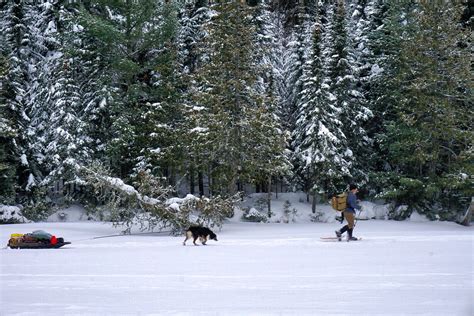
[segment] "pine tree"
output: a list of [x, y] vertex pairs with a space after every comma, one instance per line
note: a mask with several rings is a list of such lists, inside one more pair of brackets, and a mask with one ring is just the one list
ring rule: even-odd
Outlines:
[[[169, 146], [168, 134], [170, 119], [174, 117], [173, 108], [176, 99], [173, 81], [175, 75], [173, 71], [175, 52], [169, 41], [174, 36], [176, 27], [176, 7], [172, 4], [160, 4], [155, 1], [147, 1], [143, 2], [129, 1], [109, 3], [108, 1], [95, 1], [87, 7], [88, 11], [83, 11], [82, 22], [92, 41], [98, 43], [98, 51], [105, 64], [106, 85], [111, 87], [111, 97], [107, 100], [110, 117], [108, 149], [107, 153], [114, 171], [121, 177], [131, 176], [133, 166], [140, 161], [144, 154], [149, 157], [160, 148]], [[158, 103], [165, 112], [152, 111]], [[162, 172], [167, 173], [166, 167], [162, 167]]]
[[54, 132], [51, 127], [51, 118], [65, 109], [52, 106], [53, 100], [52, 96], [57, 77], [55, 72], [64, 59], [61, 50], [61, 43], [58, 28], [59, 22], [57, 16], [56, 2], [54, 3], [47, 2], [39, 6], [36, 12], [35, 23], [33, 23], [30, 32], [35, 39], [32, 44], [31, 50], [35, 52], [37, 56], [42, 56], [34, 63], [30, 58], [30, 62], [33, 66], [29, 73], [36, 83], [28, 89], [27, 114], [31, 119], [26, 129], [30, 161], [31, 165], [35, 166], [35, 176], [37, 185], [41, 187], [41, 183], [50, 172], [51, 168], [50, 162], [60, 158], [48, 149], [51, 140], [46, 134]]
[[311, 42], [310, 44], [311, 35], [310, 28], [312, 25], [304, 11], [304, 7], [301, 3], [297, 8], [297, 13], [295, 17], [296, 23], [294, 30], [291, 34], [287, 46], [289, 53], [286, 62], [285, 85], [288, 90], [283, 106], [284, 110], [281, 112], [285, 114], [287, 121], [287, 125], [292, 134], [290, 148], [291, 156], [291, 160], [294, 167], [294, 176], [291, 181], [298, 184], [304, 191], [308, 192], [311, 185], [308, 175], [303, 174], [304, 162], [298, 148], [303, 141], [299, 139], [301, 132], [305, 119], [300, 119], [302, 109], [301, 108], [300, 95], [304, 88], [302, 79], [304, 66], [307, 62], [308, 58], [307, 52], [310, 51]]
[[35, 27], [36, 7], [22, 1], [2, 3], [1, 25], [2, 41], [5, 44], [2, 49], [7, 59], [6, 63], [8, 67], [3, 86], [6, 116], [10, 120], [13, 129], [17, 131], [16, 135], [12, 142], [12, 156], [16, 166], [17, 180], [18, 189], [26, 201], [33, 199], [32, 189], [36, 182], [35, 177], [39, 176], [40, 172], [35, 164], [33, 155], [29, 147], [30, 143], [28, 139], [27, 129], [31, 121], [28, 108], [30, 88], [35, 86], [35, 67], [42, 53], [34, 54], [31, 48], [36, 45], [37, 40], [32, 33]]
[[[25, 64], [21, 62], [25, 52], [20, 50], [21, 44], [26, 35], [26, 26], [23, 9], [23, 3], [19, 1], [0, 4], [2, 11], [0, 16], [1, 20], [1, 27], [0, 32], [2, 41], [2, 55], [6, 57], [2, 64], [3, 64], [7, 71], [2, 76], [2, 111], [5, 119], [10, 119], [2, 123], [6, 125], [11, 123], [12, 130], [18, 131], [21, 126], [21, 122], [25, 122], [24, 126], [28, 120], [25, 113], [25, 103], [26, 69]], [[20, 163], [20, 157], [24, 154], [23, 141], [19, 138], [12, 140], [11, 144], [14, 145], [13, 154], [18, 162], [18, 167], [21, 168]], [[25, 181], [26, 170], [22, 170], [22, 177], [21, 182]]]
[[[388, 194], [398, 202], [403, 202], [421, 210], [425, 208], [430, 216], [443, 213], [433, 206], [433, 201], [441, 199], [445, 207], [462, 209], [463, 197], [472, 195], [467, 180], [472, 171], [472, 130], [469, 119], [472, 115], [472, 98], [469, 77], [469, 53], [464, 43], [467, 43], [467, 30], [463, 30], [459, 25], [460, 9], [457, 5], [442, 6], [421, 3], [405, 13], [403, 24], [393, 30], [403, 41], [396, 57], [396, 71], [389, 84], [397, 89], [391, 91], [394, 101], [390, 104], [393, 111], [383, 143], [388, 152], [392, 167], [396, 172], [398, 179], [394, 185], [398, 192], [394, 191]], [[411, 195], [409, 191], [419, 193], [416, 197]]]
[[[325, 44], [331, 41], [330, 25], [324, 25], [320, 22], [324, 12], [321, 7], [317, 19], [312, 29], [310, 53], [304, 66], [302, 79], [303, 89], [299, 95], [298, 114], [294, 134], [295, 154], [298, 159], [296, 163], [299, 173], [305, 182], [307, 191], [313, 195], [313, 213], [315, 209], [315, 204], [318, 194], [326, 194], [334, 191], [337, 181], [349, 173], [348, 167], [351, 163], [346, 159], [345, 137], [341, 128], [340, 114], [341, 110], [337, 107], [336, 98], [330, 88], [330, 72], [325, 60]], [[324, 18], [332, 18], [330, 14]]]
[[289, 114], [290, 129], [293, 130], [296, 122], [295, 113], [297, 110], [297, 105], [300, 92], [303, 90], [301, 79], [304, 64], [306, 63], [307, 57], [305, 54], [309, 46], [308, 38], [308, 23], [305, 21], [306, 15], [302, 13], [303, 9], [301, 7], [297, 25], [289, 40], [288, 49], [291, 53], [288, 57], [288, 67], [286, 76], [287, 80], [286, 85], [290, 90], [287, 99], [287, 103], [286, 107]]
[[13, 139], [17, 136], [12, 123], [8, 118], [6, 109], [4, 96], [5, 92], [4, 88], [5, 82], [5, 77], [7, 73], [7, 58], [2, 54], [0, 57], [0, 180], [0, 204], [9, 204], [15, 202], [15, 163], [11, 157], [12, 153], [11, 149], [13, 146]]
[[97, 47], [98, 43], [88, 38], [87, 33], [82, 25], [80, 25], [75, 10], [71, 12], [67, 11], [61, 13], [69, 20], [69, 27], [63, 36], [64, 46], [68, 48], [67, 55], [69, 56], [73, 66], [82, 70], [76, 71], [72, 75], [78, 87], [80, 96], [80, 110], [77, 114], [80, 119], [83, 122], [77, 138], [81, 138], [82, 148], [87, 149], [88, 152], [86, 161], [81, 162], [87, 164], [94, 160], [107, 161], [106, 151], [106, 147], [111, 137], [109, 128], [111, 123], [109, 115], [110, 111], [109, 106], [113, 102], [111, 89], [106, 78], [106, 64], [103, 57], [97, 51]]
[[283, 23], [284, 16], [280, 11], [270, 12], [265, 10], [264, 22], [267, 26], [268, 37], [272, 40], [269, 46], [268, 56], [269, 62], [272, 72], [271, 76], [272, 80], [271, 84], [275, 97], [277, 100], [277, 114], [280, 120], [280, 125], [284, 131], [290, 132], [291, 128], [290, 121], [291, 113], [287, 104], [288, 95], [290, 94], [290, 87], [286, 86], [288, 69], [288, 52], [285, 31]]
[[[387, 159], [388, 155], [387, 149], [383, 144], [385, 140], [386, 129], [389, 124], [394, 118], [395, 113], [394, 106], [397, 97], [390, 79], [396, 75], [400, 68], [398, 57], [401, 48], [403, 44], [401, 34], [413, 24], [406, 24], [406, 9], [411, 7], [410, 1], [402, 1], [388, 4], [381, 1], [376, 1], [374, 8], [374, 12], [371, 22], [370, 42], [369, 46], [371, 50], [371, 63], [373, 64], [369, 78], [370, 89], [367, 94], [369, 101], [369, 106], [374, 114], [369, 126], [368, 132], [370, 138], [374, 139], [374, 150], [376, 153], [374, 159], [372, 159], [373, 169], [383, 173], [392, 169]], [[378, 176], [372, 178], [372, 185], [379, 181], [377, 180]], [[378, 191], [384, 189], [375, 184], [375, 190]], [[381, 178], [386, 177], [382, 174]]]
[[352, 100], [362, 112], [354, 116], [360, 120], [355, 124], [356, 133], [347, 133], [347, 136], [359, 141], [349, 141], [358, 147], [353, 148], [355, 157], [354, 166], [352, 172], [357, 181], [366, 181], [371, 173], [378, 168], [380, 164], [378, 144], [375, 138], [376, 131], [385, 128], [380, 123], [383, 116], [379, 111], [383, 112], [385, 108], [379, 108], [377, 87], [380, 83], [381, 69], [385, 55], [380, 49], [376, 49], [374, 44], [377, 40], [375, 35], [383, 28], [382, 24], [385, 5], [383, 1], [374, 0], [370, 1], [355, 1], [348, 13], [350, 17], [347, 31], [349, 38], [348, 55], [349, 63], [353, 77], [350, 95]]
[[43, 163], [50, 157], [44, 156], [44, 133], [48, 128], [49, 113], [48, 108], [49, 104], [48, 93], [50, 79], [50, 71], [51, 61], [58, 57], [55, 50], [59, 43], [56, 30], [58, 1], [50, 1], [39, 4], [34, 4], [20, 1], [8, 2], [2, 6], [2, 32], [5, 45], [3, 48], [7, 57], [8, 70], [6, 76], [4, 93], [6, 106], [6, 113], [12, 125], [17, 132], [12, 141], [10, 157], [14, 157], [16, 169], [17, 189], [16, 195], [17, 201], [23, 203], [27, 208], [23, 211], [32, 219], [39, 219], [47, 214], [47, 210], [45, 197], [48, 187], [41, 183], [48, 171]]
[[[291, 168], [289, 152], [283, 149], [289, 138], [290, 134], [286, 127], [284, 127], [283, 118], [279, 116], [281, 108], [281, 97], [280, 95], [283, 82], [281, 74], [274, 66], [281, 66], [281, 60], [271, 53], [272, 49], [282, 49], [281, 39], [282, 34], [278, 34], [278, 17], [275, 25], [271, 19], [276, 17], [270, 16], [269, 6], [264, 3], [258, 3], [253, 11], [253, 19], [251, 23], [256, 26], [254, 41], [255, 48], [253, 52], [254, 57], [254, 61], [259, 67], [260, 72], [258, 74], [256, 88], [258, 93], [262, 96], [264, 111], [256, 114], [262, 116], [256, 120], [262, 123], [263, 129], [256, 134], [264, 136], [257, 142], [259, 150], [255, 151], [255, 156], [254, 160], [258, 161], [257, 170], [257, 181], [261, 182], [264, 191], [267, 191], [268, 214], [271, 214], [271, 191], [272, 183], [278, 181], [280, 176], [291, 177]], [[275, 37], [273, 33], [276, 31], [279, 36]]]
[[343, 2], [339, 2], [336, 7], [335, 18], [335, 32], [338, 38], [335, 47], [338, 57], [338, 77], [335, 90], [337, 91], [338, 105], [342, 110], [341, 115], [342, 129], [347, 141], [347, 148], [352, 152], [350, 172], [354, 181], [359, 183], [368, 181], [372, 140], [369, 139], [366, 129], [368, 120], [374, 115], [368, 107], [366, 81], [371, 67], [369, 60], [370, 52], [368, 48], [368, 21], [365, 20], [367, 12], [374, 9], [369, 5], [363, 2], [358, 4], [353, 11], [346, 8]]
[[192, 3], [185, 6], [180, 15], [180, 27], [177, 39], [178, 69], [181, 74], [180, 79], [182, 86], [182, 107], [183, 119], [179, 125], [180, 146], [176, 144], [175, 149], [182, 162], [183, 172], [188, 174], [190, 193], [195, 195], [196, 175], [199, 189], [199, 196], [204, 196], [204, 175], [206, 171], [204, 162], [206, 157], [202, 156], [203, 151], [196, 139], [192, 130], [199, 125], [198, 119], [200, 106], [193, 99], [193, 94], [196, 88], [193, 79], [199, 66], [200, 61], [203, 57], [203, 51], [199, 47], [207, 34], [204, 27], [210, 20], [212, 12], [204, 1], [196, 1], [196, 3]]
[[196, 81], [194, 102], [200, 106], [194, 108], [196, 115], [190, 116], [194, 126], [190, 130], [199, 145], [197, 155], [204, 157], [211, 181], [211, 189], [216, 193], [235, 193], [237, 183], [244, 181], [255, 181], [261, 174], [275, 170], [275, 166], [269, 169], [267, 165], [274, 162], [270, 159], [275, 156], [275, 147], [277, 152], [283, 152], [281, 135], [275, 135], [273, 108], [266, 102], [267, 96], [258, 86], [258, 75], [263, 73], [261, 66], [255, 58], [255, 29], [249, 19], [251, 15], [248, 6], [236, 3], [230, 3], [215, 6], [216, 14], [209, 28], [209, 36], [203, 41], [204, 63], [194, 77]]

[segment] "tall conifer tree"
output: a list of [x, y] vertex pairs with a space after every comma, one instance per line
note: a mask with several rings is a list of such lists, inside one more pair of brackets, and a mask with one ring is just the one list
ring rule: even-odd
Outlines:
[[[195, 128], [191, 129], [201, 147], [207, 155], [207, 166], [211, 180], [211, 187], [215, 193], [233, 193], [237, 189], [235, 185], [242, 181], [251, 181], [256, 179], [260, 170], [266, 173], [272, 171], [264, 166], [283, 150], [282, 135], [275, 135], [273, 109], [269, 106], [265, 92], [258, 89], [258, 75], [262, 73], [261, 66], [255, 58], [255, 29], [250, 20], [251, 15], [247, 6], [238, 2], [215, 5], [216, 14], [209, 26], [209, 36], [204, 40], [205, 62], [195, 76], [196, 84], [195, 102], [200, 106], [194, 109], [198, 112], [194, 117]], [[278, 167], [272, 164], [272, 168]], [[270, 146], [263, 148], [266, 144]]]
[[[442, 211], [433, 205], [436, 200], [445, 207], [462, 209], [463, 200], [467, 205], [466, 197], [472, 195], [468, 178], [472, 171], [472, 130], [468, 117], [472, 116], [472, 85], [469, 81], [469, 53], [465, 44], [468, 40], [467, 30], [462, 29], [460, 22], [461, 9], [452, 3], [448, 7], [421, 3], [408, 7], [391, 6], [386, 33], [386, 42], [393, 38], [403, 42], [393, 52], [391, 62], [387, 64], [393, 71], [390, 77], [384, 77], [390, 87], [386, 92], [391, 97], [384, 97], [390, 111], [386, 114], [387, 127], [382, 144], [388, 153], [392, 180], [387, 195], [398, 203], [405, 203], [411, 206], [406, 213], [396, 215], [402, 218], [415, 208], [433, 217], [443, 215]], [[449, 212], [445, 212], [445, 216], [450, 217]]]

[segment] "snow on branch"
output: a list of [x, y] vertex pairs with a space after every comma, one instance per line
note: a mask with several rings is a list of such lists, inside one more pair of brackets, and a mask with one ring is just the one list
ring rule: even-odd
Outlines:
[[133, 227], [137, 227], [142, 231], [147, 230], [151, 231], [155, 229], [162, 230], [168, 228], [176, 235], [192, 225], [205, 225], [211, 227], [221, 227], [225, 218], [233, 215], [234, 205], [241, 199], [238, 194], [228, 197], [217, 196], [210, 198], [205, 197], [199, 198], [189, 194], [185, 198], [172, 197], [173, 188], [167, 186], [163, 186], [158, 179], [149, 173], [144, 171], [139, 172], [133, 186], [125, 183], [122, 179], [109, 176], [103, 166], [99, 164], [94, 164], [90, 167], [81, 166], [73, 160], [68, 160], [69, 165], [75, 168], [84, 178], [87, 184], [93, 188], [99, 203], [105, 205], [99, 211], [116, 226], [125, 227], [125, 233], [129, 233]]

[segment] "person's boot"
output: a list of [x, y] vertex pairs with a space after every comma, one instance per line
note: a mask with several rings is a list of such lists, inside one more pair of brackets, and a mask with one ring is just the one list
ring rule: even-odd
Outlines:
[[355, 241], [359, 240], [357, 238], [352, 236], [353, 231], [353, 227], [352, 229], [348, 229], [348, 234], [347, 241]]
[[348, 226], [346, 225], [339, 230], [335, 231], [337, 237], [339, 241], [341, 241], [341, 237], [344, 232], [348, 230]]

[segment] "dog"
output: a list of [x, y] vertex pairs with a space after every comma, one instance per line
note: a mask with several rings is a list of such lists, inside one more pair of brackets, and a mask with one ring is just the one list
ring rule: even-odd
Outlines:
[[191, 238], [193, 238], [193, 241], [194, 245], [198, 246], [198, 244], [196, 244], [196, 240], [199, 238], [200, 242], [201, 240], [202, 245], [206, 245], [207, 240], [213, 240], [218, 241], [217, 238], [216, 234], [208, 228], [200, 226], [190, 226], [186, 231], [186, 237], [182, 245], [186, 245], [186, 241]]

